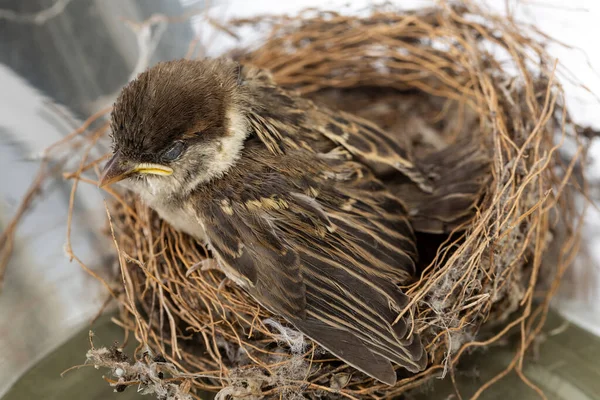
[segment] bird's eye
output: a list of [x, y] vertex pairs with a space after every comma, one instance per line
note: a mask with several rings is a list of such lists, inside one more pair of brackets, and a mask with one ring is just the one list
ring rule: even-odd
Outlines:
[[173, 161], [180, 157], [185, 147], [184, 143], [180, 141], [178, 141], [173, 144], [170, 148], [163, 153], [162, 158], [166, 161]]

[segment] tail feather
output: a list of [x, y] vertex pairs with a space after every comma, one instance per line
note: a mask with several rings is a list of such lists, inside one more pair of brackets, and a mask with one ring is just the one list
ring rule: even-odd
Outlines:
[[408, 210], [410, 221], [415, 231], [427, 233], [448, 233], [466, 222], [473, 217], [475, 206], [481, 197], [490, 176], [490, 161], [482, 149], [469, 140], [462, 140], [438, 152], [434, 152], [419, 160], [419, 165], [432, 176], [432, 185], [433, 189], [430, 193], [420, 190], [418, 186], [411, 182], [403, 181], [391, 185], [394, 194], [404, 202]]
[[422, 371], [426, 366], [428, 361], [425, 349], [419, 339], [412, 337], [411, 338], [400, 342], [395, 346], [392, 347], [388, 344], [376, 343], [371, 340], [368, 343], [372, 351], [401, 366], [411, 372], [416, 373]]

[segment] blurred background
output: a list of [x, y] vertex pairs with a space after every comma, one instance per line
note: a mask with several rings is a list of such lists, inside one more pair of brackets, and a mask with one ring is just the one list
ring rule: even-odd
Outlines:
[[[90, 115], [111, 104], [121, 87], [138, 73], [158, 61], [188, 56], [190, 42], [196, 40], [202, 43], [193, 56], [216, 55], [237, 46], [252, 46], [260, 37], [260, 33], [248, 31], [237, 41], [215, 29], [215, 22], [221, 23], [232, 17], [243, 17], [268, 13], [293, 13], [306, 7], [317, 6], [327, 9], [345, 9], [361, 13], [372, 1], [283, 1], [111, 0], [0, 0], [0, 231], [5, 231], [37, 173], [43, 149], [73, 131]], [[18, 227], [12, 257], [7, 267], [0, 295], [0, 397], [30, 368], [81, 330], [87, 328], [108, 297], [105, 289], [65, 255], [65, 223], [72, 183], [54, 175], [43, 187], [42, 192]], [[533, 23], [567, 46], [552, 45], [550, 50], [570, 72], [563, 81], [574, 120], [600, 130], [600, 104], [594, 94], [600, 94], [600, 51], [596, 43], [600, 34], [600, 3], [595, 0], [564, 1], [560, 0], [518, 1], [490, 0], [486, 4], [501, 13], [510, 13], [520, 20]], [[600, 216], [591, 207], [584, 232], [586, 250], [577, 262], [556, 301], [556, 307], [563, 316], [591, 332], [600, 335]], [[101, 191], [92, 186], [79, 191], [74, 203], [73, 247], [88, 266], [103, 276], [116, 273], [105, 268], [112, 247], [98, 230], [105, 222]], [[600, 147], [597, 142], [592, 146], [588, 177], [592, 186], [600, 180]], [[395, 1], [402, 7], [410, 8], [431, 5], [430, 1]], [[576, 86], [569, 78], [585, 84], [589, 91]], [[84, 361], [84, 346], [78, 358]]]

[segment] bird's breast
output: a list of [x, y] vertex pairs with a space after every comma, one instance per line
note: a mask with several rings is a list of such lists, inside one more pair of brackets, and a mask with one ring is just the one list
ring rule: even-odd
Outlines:
[[202, 225], [198, 219], [198, 216], [190, 210], [189, 212], [184, 209], [172, 210], [168, 209], [158, 210], [157, 211], [160, 216], [177, 230], [184, 232], [192, 236], [205, 245], [207, 243], [207, 239], [205, 231]]
[[192, 207], [189, 207], [184, 204], [173, 205], [169, 200], [158, 198], [161, 196], [142, 195], [142, 199], [148, 206], [156, 211], [161, 218], [167, 222], [174, 228], [179, 231], [186, 233], [195, 238], [203, 244], [207, 244], [207, 237], [203, 226], [197, 214]]

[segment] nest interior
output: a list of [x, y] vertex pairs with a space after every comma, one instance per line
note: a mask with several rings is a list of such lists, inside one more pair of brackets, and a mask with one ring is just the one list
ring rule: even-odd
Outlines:
[[[259, 306], [247, 293], [227, 282], [219, 271], [186, 273], [191, 266], [208, 256], [204, 248], [191, 238], [172, 229], [131, 194], [114, 191], [108, 205], [111, 229], [107, 231], [117, 247], [119, 280], [104, 281], [121, 308], [118, 323], [140, 343], [132, 363], [113, 350], [93, 348], [88, 354], [90, 362], [111, 368], [110, 383], [121, 389], [133, 384], [161, 398], [198, 398], [197, 390], [217, 392], [217, 398], [333, 398], [376, 399], [392, 397], [418, 387], [429, 378], [451, 374], [462, 353], [489, 345], [515, 331], [521, 338], [515, 346], [515, 357], [506, 369], [520, 372], [525, 354], [542, 325], [551, 298], [564, 271], [577, 252], [580, 215], [574, 212], [572, 170], [585, 153], [578, 139], [578, 128], [569, 118], [553, 62], [544, 50], [545, 35], [470, 5], [457, 7], [441, 4], [435, 8], [411, 12], [375, 11], [364, 17], [309, 11], [294, 17], [268, 17], [230, 22], [229, 31], [248, 26], [267, 28], [270, 34], [258, 48], [235, 51], [231, 57], [271, 70], [277, 83], [321, 103], [368, 118], [399, 137], [421, 157], [466, 137], [479, 141], [489, 153], [493, 171], [474, 216], [464, 231], [448, 235], [424, 235], [418, 238], [421, 255], [421, 275], [406, 290], [410, 297], [415, 326], [427, 347], [430, 363], [426, 370], [414, 375], [403, 374], [394, 388], [380, 383], [338, 361]], [[66, 176], [78, 182], [95, 182], [101, 158], [92, 157], [106, 133], [107, 125], [102, 123], [99, 129], [80, 129], [67, 140], [82, 140], [79, 168]], [[559, 155], [559, 144], [572, 140], [577, 150], [568, 161]], [[483, 384], [476, 397], [498, 379]]]

